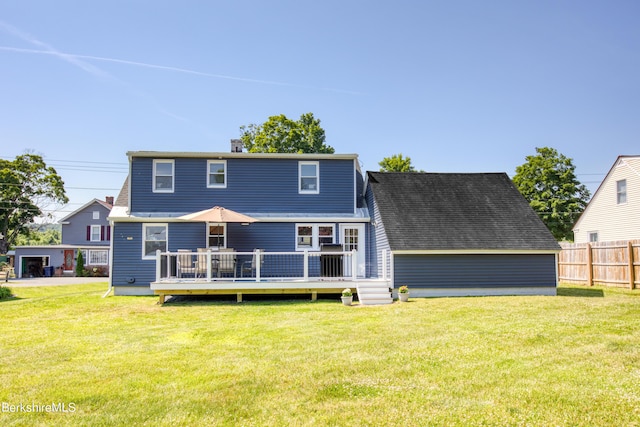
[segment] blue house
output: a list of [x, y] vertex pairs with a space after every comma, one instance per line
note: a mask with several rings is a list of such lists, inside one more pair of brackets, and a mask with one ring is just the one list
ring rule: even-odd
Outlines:
[[[343, 288], [354, 288], [362, 304], [390, 303], [393, 288], [409, 284], [413, 295], [504, 294], [518, 293], [555, 294], [555, 255], [560, 248], [505, 174], [487, 174], [483, 181], [478, 174], [411, 174], [361, 173], [357, 154], [290, 154], [241, 152], [233, 139], [231, 153], [161, 152], [137, 151], [128, 153], [130, 173], [108, 219], [112, 222], [111, 245], [113, 256], [110, 284], [116, 295], [157, 294], [163, 303], [167, 295], [194, 294], [235, 294], [240, 301], [243, 294], [282, 293], [308, 293], [314, 298], [321, 293], [339, 293]], [[434, 233], [445, 225], [448, 232]], [[532, 227], [515, 227], [524, 222]], [[477, 279], [480, 264], [482, 280]]]
[[78, 250], [83, 253], [84, 267], [101, 276], [108, 276], [110, 253], [111, 227], [108, 218], [114, 202], [114, 197], [106, 197], [104, 201], [97, 199], [93, 199], [60, 220], [62, 241], [60, 245], [20, 246], [15, 248], [16, 274], [18, 278], [36, 277], [54, 275], [74, 275]]
[[[129, 152], [130, 174], [109, 218], [113, 225], [112, 241], [113, 259], [111, 282], [115, 294], [146, 294], [173, 295], [181, 293], [231, 293], [235, 294], [264, 293], [336, 293], [347, 287], [361, 286], [363, 295], [367, 284], [378, 288], [369, 292], [390, 302], [389, 281], [377, 269], [371, 270], [371, 253], [367, 244], [370, 220], [363, 193], [364, 182], [356, 154], [300, 154], [250, 153], [236, 151], [224, 153]], [[249, 218], [237, 220], [222, 217], [193, 218], [196, 213], [221, 206], [226, 214], [239, 214]]]

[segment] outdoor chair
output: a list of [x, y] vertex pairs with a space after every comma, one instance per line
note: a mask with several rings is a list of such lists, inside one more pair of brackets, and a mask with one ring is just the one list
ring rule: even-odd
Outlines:
[[218, 277], [221, 277], [225, 274], [233, 274], [233, 277], [236, 278], [236, 259], [235, 249], [227, 248], [228, 249], [221, 248], [216, 256], [218, 260]]
[[207, 258], [208, 248], [198, 248], [197, 251], [198, 252], [195, 270], [196, 270], [195, 274], [197, 278], [206, 277], [207, 275]]
[[196, 274], [196, 268], [193, 262], [191, 251], [192, 250], [180, 249], [179, 248], [177, 258], [177, 276], [182, 278], [184, 274]]
[[245, 273], [247, 273], [249, 277], [254, 277], [257, 266], [256, 257], [256, 251], [261, 251], [259, 256], [260, 260], [260, 267], [262, 268], [264, 261], [264, 249], [255, 249], [251, 260], [244, 261], [241, 267], [241, 277], [244, 277]]

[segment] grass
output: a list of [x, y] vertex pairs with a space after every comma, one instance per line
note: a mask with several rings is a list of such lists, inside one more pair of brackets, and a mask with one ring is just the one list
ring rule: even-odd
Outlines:
[[[496, 297], [419, 299], [377, 307], [344, 307], [337, 296], [334, 300], [260, 301], [238, 303], [196, 299], [158, 306], [154, 297], [102, 297], [106, 285], [88, 285], [14, 289], [17, 298], [0, 302], [1, 335], [0, 340], [1, 426], [127, 425], [172, 426], [204, 425], [255, 426], [287, 425], [494, 426], [515, 425], [550, 426], [640, 426], [640, 291], [599, 288], [560, 287], [558, 297]], [[61, 404], [71, 412], [8, 412], [9, 406]]]

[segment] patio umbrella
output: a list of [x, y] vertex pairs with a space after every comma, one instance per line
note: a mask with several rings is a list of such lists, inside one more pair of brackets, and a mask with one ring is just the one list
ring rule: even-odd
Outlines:
[[215, 207], [185, 215], [178, 217], [180, 219], [192, 221], [205, 222], [232, 223], [252, 223], [257, 221], [256, 219], [251, 217], [223, 207], [215, 206]]

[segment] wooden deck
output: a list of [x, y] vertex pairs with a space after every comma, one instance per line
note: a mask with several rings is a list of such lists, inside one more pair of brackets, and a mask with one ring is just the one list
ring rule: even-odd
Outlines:
[[159, 296], [159, 303], [164, 304], [167, 296], [184, 295], [236, 295], [237, 302], [242, 302], [243, 295], [278, 294], [309, 294], [312, 300], [316, 300], [319, 294], [340, 294], [344, 288], [350, 288], [355, 291], [358, 286], [367, 283], [389, 283], [382, 279], [359, 279], [355, 282], [351, 280], [301, 280], [285, 281], [281, 280], [269, 281], [264, 279], [259, 282], [255, 281], [191, 281], [187, 282], [181, 281], [171, 282], [165, 279], [161, 282], [151, 282], [151, 288], [154, 293]]

